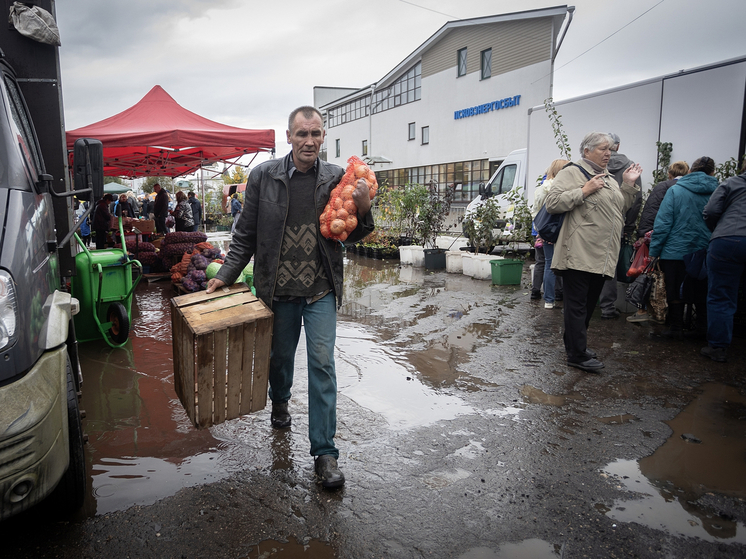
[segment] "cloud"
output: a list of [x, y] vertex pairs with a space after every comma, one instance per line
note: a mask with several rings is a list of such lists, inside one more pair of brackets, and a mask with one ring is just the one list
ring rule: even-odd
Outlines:
[[[69, 129], [93, 123], [123, 110], [135, 103], [158, 83], [184, 107], [212, 120], [240, 127], [275, 129], [280, 154], [287, 151], [283, 141], [287, 114], [297, 106], [313, 103], [313, 86], [362, 87], [379, 80], [449, 20], [444, 14], [467, 18], [546, 7], [546, 1], [526, 0], [518, 5], [510, 0], [376, 0], [320, 0], [314, 3], [285, 0], [261, 3], [232, 0], [69, 0], [57, 3], [57, 15], [62, 37], [61, 60], [66, 122]], [[577, 0], [574, 18], [556, 61], [555, 98], [566, 98], [740, 55], [746, 52], [746, 35], [739, 29], [746, 16], [744, 0], [722, 0], [708, 5], [705, 19], [692, 16], [702, 11], [699, 0], [656, 3], [660, 0], [630, 0], [612, 5], [594, 0]], [[632, 20], [655, 5], [647, 15]]]

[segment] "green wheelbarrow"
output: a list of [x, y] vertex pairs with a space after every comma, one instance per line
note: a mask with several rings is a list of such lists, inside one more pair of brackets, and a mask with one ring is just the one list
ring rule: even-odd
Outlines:
[[75, 237], [82, 250], [76, 256], [76, 274], [71, 281], [71, 294], [79, 301], [80, 311], [74, 317], [75, 330], [79, 342], [98, 340], [102, 338], [112, 347], [121, 347], [127, 342], [130, 328], [132, 293], [142, 277], [142, 266], [139, 261], [129, 258], [120, 216], [119, 223], [120, 237], [123, 241], [121, 249], [88, 250], [76, 232]]

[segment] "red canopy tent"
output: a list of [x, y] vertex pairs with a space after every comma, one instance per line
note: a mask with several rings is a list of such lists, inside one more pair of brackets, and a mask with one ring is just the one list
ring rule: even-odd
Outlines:
[[66, 133], [68, 151], [72, 149], [77, 138], [95, 138], [102, 142], [104, 150], [104, 174], [108, 176], [125, 176], [129, 177], [160, 176], [176, 177], [194, 172], [202, 166], [220, 162], [233, 162], [240, 156], [274, 151], [275, 141], [274, 130], [249, 130], [225, 125], [209, 120], [183, 108], [161, 87], [156, 85], [137, 103], [128, 109], [104, 120]]

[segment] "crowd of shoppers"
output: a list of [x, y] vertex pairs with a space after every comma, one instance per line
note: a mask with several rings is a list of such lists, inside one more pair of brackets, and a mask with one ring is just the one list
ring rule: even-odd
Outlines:
[[[533, 275], [531, 299], [540, 299], [543, 284], [545, 308], [553, 309], [555, 300], [552, 277], [562, 278], [564, 285], [564, 342], [568, 365], [590, 372], [597, 372], [604, 367], [595, 352], [587, 347], [587, 330], [596, 306], [601, 306], [601, 318], [617, 318], [617, 266], [621, 242], [632, 243], [636, 227], [637, 245], [649, 243], [649, 257], [657, 258], [665, 280], [668, 309], [663, 336], [678, 339], [690, 337], [707, 339], [707, 345], [700, 352], [715, 361], [724, 362], [733, 336], [733, 323], [746, 267], [746, 160], [739, 174], [718, 185], [715, 162], [708, 156], [699, 157], [690, 167], [683, 160], [672, 163], [668, 170], [668, 179], [653, 186], [641, 213], [641, 168], [619, 152], [620, 139], [617, 135], [592, 132], [584, 138], [580, 146], [581, 160], [571, 163], [556, 159], [547, 171], [546, 180], [537, 188], [531, 212], [534, 218], [543, 205], [549, 213], [564, 213], [564, 220], [557, 243], [553, 245], [537, 236], [536, 264]], [[643, 308], [626, 318], [630, 322], [644, 322], [652, 318]]]

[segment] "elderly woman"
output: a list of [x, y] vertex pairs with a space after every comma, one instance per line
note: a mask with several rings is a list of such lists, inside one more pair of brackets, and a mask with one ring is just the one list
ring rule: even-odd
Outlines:
[[177, 203], [173, 211], [171, 212], [175, 220], [175, 228], [177, 232], [182, 231], [191, 231], [194, 224], [192, 211], [186, 195], [181, 191], [176, 192], [176, 199]]
[[569, 164], [558, 173], [546, 198], [546, 208], [549, 213], [566, 213], [554, 251], [551, 269], [564, 279], [564, 341], [568, 365], [590, 372], [597, 372], [605, 366], [593, 351], [587, 350], [587, 329], [606, 278], [615, 276], [625, 214], [633, 204], [639, 187], [634, 184], [642, 171], [640, 164], [631, 165], [623, 174], [623, 184], [619, 185], [606, 168], [611, 155], [612, 138], [606, 133], [592, 132], [585, 136], [580, 146], [582, 157], [578, 162]]

